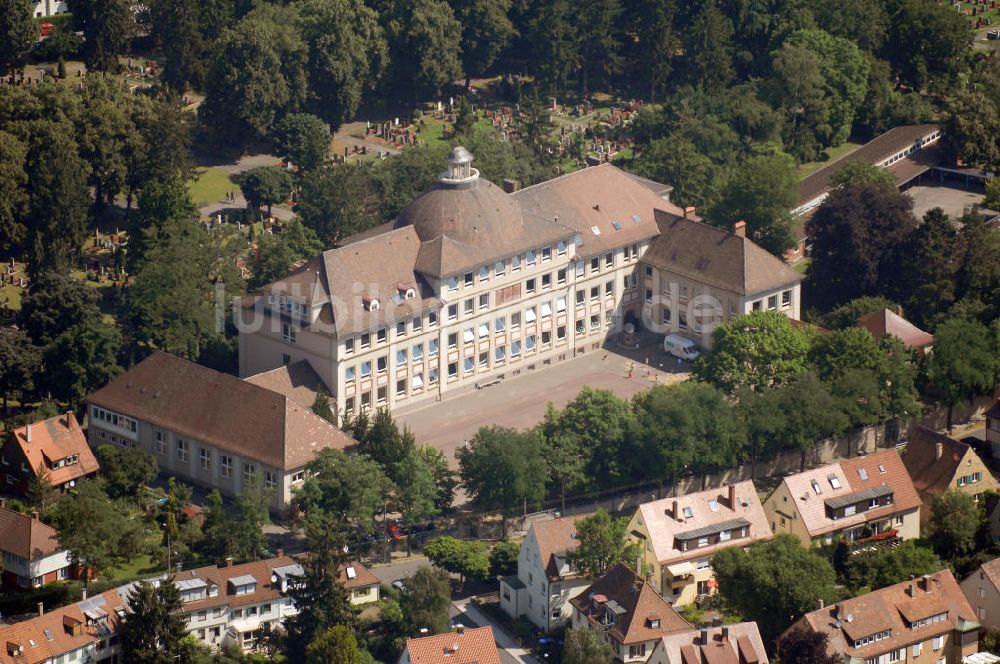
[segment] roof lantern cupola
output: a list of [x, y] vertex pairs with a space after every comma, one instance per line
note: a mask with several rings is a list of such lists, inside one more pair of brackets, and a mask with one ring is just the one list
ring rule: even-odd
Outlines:
[[473, 155], [464, 147], [460, 146], [456, 146], [451, 152], [448, 158], [448, 170], [440, 175], [439, 181], [442, 185], [451, 186], [465, 185], [477, 181], [479, 177], [479, 171], [471, 166], [474, 159]]

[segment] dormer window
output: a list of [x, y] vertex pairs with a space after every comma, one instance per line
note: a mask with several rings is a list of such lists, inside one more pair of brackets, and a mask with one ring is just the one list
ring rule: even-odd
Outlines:
[[660, 629], [661, 622], [659, 617], [655, 616], [651, 616], [649, 619], [649, 624], [651, 629]]
[[814, 479], [810, 483], [815, 494], [818, 495], [822, 494], [822, 490], [818, 481]]
[[229, 582], [233, 594], [240, 595], [252, 594], [256, 592], [257, 580], [251, 575], [244, 575], [230, 579]]
[[375, 298], [369, 295], [364, 295], [362, 300], [365, 310], [370, 311], [375, 311], [380, 309], [380, 302], [378, 298]]

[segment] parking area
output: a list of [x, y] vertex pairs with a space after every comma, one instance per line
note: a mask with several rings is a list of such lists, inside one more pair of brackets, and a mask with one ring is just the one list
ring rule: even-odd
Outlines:
[[[667, 357], [661, 348], [626, 355], [613, 349], [594, 350], [552, 366], [539, 365], [535, 371], [506, 379], [495, 385], [479, 390], [472, 389], [449, 397], [443, 401], [412, 409], [398, 409], [394, 414], [397, 420], [412, 429], [418, 443], [430, 445], [444, 452], [450, 463], [456, 467], [455, 451], [474, 435], [480, 427], [492, 424], [520, 429], [528, 428], [541, 421], [549, 402], [560, 408], [575, 397], [584, 386], [610, 390], [621, 398], [627, 398], [658, 383], [676, 383], [690, 376], [687, 364], [678, 366], [676, 359]], [[648, 354], [650, 361], [649, 367], [644, 363]]]
[[965, 189], [948, 183], [946, 184], [923, 184], [914, 186], [906, 190], [914, 202], [914, 213], [920, 220], [927, 211], [936, 207], [942, 208], [953, 220], [959, 218], [968, 207], [981, 203], [985, 196], [978, 191]]

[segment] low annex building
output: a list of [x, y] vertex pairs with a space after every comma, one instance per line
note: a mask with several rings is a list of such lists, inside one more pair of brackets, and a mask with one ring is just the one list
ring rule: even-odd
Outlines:
[[500, 606], [512, 618], [525, 617], [542, 630], [548, 632], [564, 624], [573, 613], [569, 601], [589, 585], [588, 581], [571, 568], [568, 561], [568, 554], [578, 546], [576, 535], [576, 523], [581, 517], [562, 517], [551, 520], [533, 523], [519, 549], [517, 574], [500, 578]]
[[868, 455], [846, 459], [787, 477], [762, 504], [773, 533], [786, 532], [796, 536], [807, 546], [816, 543], [830, 544], [843, 538], [850, 542], [869, 539], [917, 539], [920, 533], [920, 499], [898, 453], [892, 449]]
[[745, 225], [729, 231], [701, 224], [691, 208], [684, 210], [668, 202], [660, 193], [609, 164], [585, 169], [510, 193], [480, 177], [467, 150], [455, 148], [435, 187], [412, 202], [394, 221], [356, 236], [293, 269], [288, 276], [243, 299], [240, 339], [240, 375], [245, 377], [306, 361], [329, 388], [340, 416], [379, 406], [391, 407], [445, 398], [450, 390], [481, 385], [560, 362], [601, 347], [609, 335], [628, 322], [660, 333], [681, 332], [707, 348], [714, 325], [757, 308], [771, 308], [798, 319], [801, 275], [745, 238]]
[[274, 492], [271, 509], [281, 509], [290, 503], [293, 488], [304, 480], [305, 466], [322, 448], [350, 449], [356, 442], [342, 431], [290, 397], [240, 379], [162, 352], [156, 352], [87, 398], [88, 436], [92, 446], [109, 443], [130, 447], [138, 446], [154, 455], [161, 471], [206, 488], [218, 488], [223, 495], [234, 496], [247, 487]]
[[978, 503], [986, 492], [996, 491], [997, 482], [982, 460], [970, 445], [917, 424], [911, 429], [902, 459], [922, 502], [922, 526], [930, 521], [932, 500], [950, 489], [973, 496]]
[[35, 588], [53, 582], [77, 577], [77, 569], [70, 557], [69, 552], [59, 545], [57, 530], [39, 520], [37, 514], [25, 515], [3, 507], [0, 499], [0, 553], [2, 557], [2, 579], [4, 587], [23, 590]]
[[407, 639], [405, 648], [398, 664], [500, 664], [499, 654], [491, 627], [468, 628], [460, 627], [454, 631], [431, 636]]
[[900, 340], [908, 350], [915, 351], [926, 354], [931, 351], [934, 341], [934, 337], [911, 323], [900, 315], [888, 309], [884, 309], [862, 315], [857, 322], [857, 326], [867, 330], [877, 341], [886, 336], [891, 336]]
[[961, 664], [964, 657], [978, 652], [978, 634], [980, 626], [969, 603], [948, 569], [871, 592], [806, 614], [789, 629], [805, 629], [826, 634], [828, 638], [828, 653], [845, 657], [845, 662], [857, 663], [866, 662], [907, 662], [915, 664]]
[[756, 542], [772, 539], [772, 533], [752, 481], [747, 480], [718, 489], [711, 489], [678, 497], [661, 499], [640, 505], [630, 521], [628, 538], [641, 547], [644, 569], [654, 570], [653, 580], [665, 599], [676, 606], [682, 606], [715, 592], [716, 584], [710, 558], [720, 550], [732, 546], [744, 547]]
[[625, 664], [633, 662], [646, 662], [663, 636], [691, 630], [693, 626], [681, 617], [673, 607], [648, 583], [623, 564], [618, 564], [570, 601], [573, 607], [571, 626], [574, 630], [588, 628], [597, 630], [612, 647], [616, 661]]
[[649, 660], [649, 664], [768, 664], [769, 661], [756, 622], [745, 622], [736, 624], [702, 628], [665, 636], [657, 643]]
[[348, 590], [351, 604], [357, 606], [380, 601], [380, 579], [366, 567], [357, 561], [351, 561], [341, 565], [339, 569], [340, 583]]
[[99, 465], [75, 416], [71, 411], [54, 417], [11, 430], [6, 436], [0, 449], [0, 472], [4, 477], [3, 491], [23, 495], [27, 492], [32, 480], [43, 470], [54, 491], [62, 492], [71, 489], [78, 481], [95, 476], [99, 469]]

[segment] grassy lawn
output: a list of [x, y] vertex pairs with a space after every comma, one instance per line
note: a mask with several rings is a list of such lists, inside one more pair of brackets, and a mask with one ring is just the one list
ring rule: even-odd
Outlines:
[[189, 192], [196, 206], [201, 207], [224, 199], [227, 192], [237, 190], [238, 186], [224, 168], [218, 167], [200, 169], [196, 178], [189, 183]]
[[13, 311], [20, 311], [21, 305], [22, 289], [16, 286], [12, 286], [8, 285], [0, 288], [0, 304]]
[[[108, 579], [117, 580], [124, 580], [153, 574], [164, 571], [161, 564], [153, 560], [149, 554], [143, 553], [118, 566], [105, 569], [102, 576]], [[160, 532], [152, 531], [147, 535], [145, 544], [148, 549], [159, 546], [162, 536]]]
[[794, 270], [804, 275], [807, 273], [811, 259], [809, 258], [803, 258], [796, 263], [792, 266]]
[[847, 155], [861, 147], [864, 144], [848, 141], [837, 147], [826, 150], [826, 154], [829, 159], [818, 161], [804, 163], [798, 167], [797, 172], [800, 179], [804, 178], [823, 167], [826, 166], [840, 158]]

